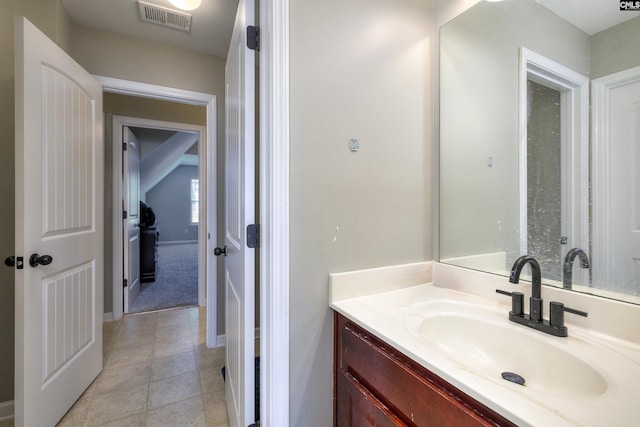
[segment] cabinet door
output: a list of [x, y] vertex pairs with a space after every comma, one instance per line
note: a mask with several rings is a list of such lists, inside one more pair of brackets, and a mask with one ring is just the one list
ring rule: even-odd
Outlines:
[[337, 378], [337, 396], [338, 402], [337, 427], [367, 427], [371, 426], [382, 427], [390, 427], [407, 426], [397, 417], [381, 402], [374, 396], [354, 377], [351, 374], [340, 371]]

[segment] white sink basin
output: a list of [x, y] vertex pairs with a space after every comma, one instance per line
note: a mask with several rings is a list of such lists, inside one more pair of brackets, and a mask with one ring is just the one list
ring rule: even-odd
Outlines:
[[[538, 391], [548, 395], [567, 397], [591, 397], [601, 395], [607, 391], [607, 382], [601, 373], [580, 358], [581, 344], [570, 338], [548, 337], [539, 332], [508, 321], [506, 313], [500, 313], [493, 309], [471, 304], [462, 304], [437, 301], [422, 305], [419, 309], [420, 315], [405, 323], [412, 333], [445, 355], [465, 370], [495, 382], [518, 388], [522, 391]], [[522, 386], [502, 379], [502, 372], [513, 372], [524, 378], [525, 382]]]

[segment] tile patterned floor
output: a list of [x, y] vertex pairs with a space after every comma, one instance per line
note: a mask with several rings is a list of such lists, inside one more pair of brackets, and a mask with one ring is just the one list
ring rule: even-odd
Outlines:
[[[220, 372], [225, 360], [224, 347], [208, 350], [205, 345], [205, 308], [192, 307], [127, 316], [119, 321], [104, 323], [104, 370], [59, 423], [59, 427], [90, 427], [99, 426], [136, 427], [191, 426], [214, 427], [229, 426], [224, 398], [224, 383]], [[10, 427], [14, 423], [6, 424], [0, 421], [0, 427]]]

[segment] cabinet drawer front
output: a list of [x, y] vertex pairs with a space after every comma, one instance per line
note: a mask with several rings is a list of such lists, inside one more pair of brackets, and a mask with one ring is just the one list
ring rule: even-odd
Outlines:
[[514, 425], [491, 410], [463, 393], [423, 367], [382, 342], [346, 319], [339, 318], [337, 342], [339, 350], [337, 354], [337, 370], [350, 374], [365, 388], [408, 425], [423, 426], [479, 426]]
[[368, 427], [372, 426], [381, 427], [406, 427], [406, 424], [396, 416], [381, 402], [366, 389], [358, 380], [348, 373], [340, 372], [337, 378], [337, 395], [339, 411], [337, 415], [337, 425], [343, 427]]

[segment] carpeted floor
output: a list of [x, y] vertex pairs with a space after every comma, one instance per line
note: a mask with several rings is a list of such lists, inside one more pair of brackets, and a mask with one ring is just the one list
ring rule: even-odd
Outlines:
[[130, 307], [129, 313], [136, 313], [190, 305], [198, 305], [198, 268], [197, 243], [158, 245], [158, 261], [156, 269], [156, 282], [141, 283], [141, 292]]

